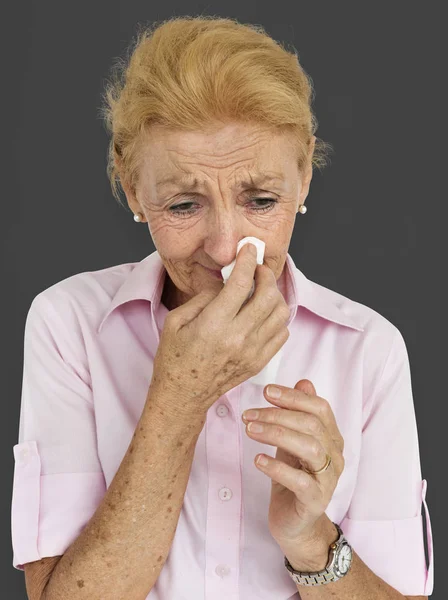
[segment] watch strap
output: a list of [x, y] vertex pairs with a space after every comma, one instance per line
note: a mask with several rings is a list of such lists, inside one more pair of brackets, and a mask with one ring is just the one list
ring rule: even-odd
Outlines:
[[[285, 555], [284, 562], [287, 569], [294, 582], [299, 585], [310, 586], [322, 585], [336, 581], [342, 578], [347, 573], [341, 573], [335, 568], [335, 555], [338, 549], [342, 544], [346, 544], [350, 546], [338, 524], [333, 523], [337, 529], [339, 536], [337, 540], [329, 547], [329, 559], [325, 569], [317, 572], [304, 572], [296, 571], [291, 565]], [[333, 550], [331, 558], [330, 556], [332, 549]]]

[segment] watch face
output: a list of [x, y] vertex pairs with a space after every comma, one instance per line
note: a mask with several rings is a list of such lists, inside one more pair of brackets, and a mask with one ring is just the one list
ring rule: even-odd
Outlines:
[[337, 567], [339, 571], [343, 574], [347, 572], [350, 566], [351, 562], [352, 555], [352, 551], [350, 545], [344, 544], [341, 548], [337, 558]]

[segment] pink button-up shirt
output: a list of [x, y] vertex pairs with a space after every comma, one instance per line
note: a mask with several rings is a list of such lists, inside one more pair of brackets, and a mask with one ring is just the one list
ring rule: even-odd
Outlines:
[[[18, 443], [13, 448], [15, 462], [12, 503], [13, 567], [23, 570], [23, 563], [63, 554], [90, 520], [116, 473], [130, 443], [145, 402], [161, 332], [168, 309], [160, 302], [166, 272], [157, 250], [140, 261], [71, 276], [38, 294], [31, 304], [25, 325], [23, 382]], [[425, 497], [427, 482], [422, 478], [408, 355], [402, 335], [392, 323], [373, 310], [307, 279], [288, 254], [280, 283], [290, 310], [289, 332], [275, 380], [291, 388], [301, 378], [312, 380], [318, 395], [329, 401], [345, 443], [345, 467], [325, 514], [339, 525], [356, 552], [373, 572], [404, 595], [430, 595], [433, 590], [433, 549], [430, 519]], [[208, 410], [206, 422], [197, 441], [193, 463], [172, 547], [157, 581], [147, 598], [153, 600], [295, 600], [301, 598], [285, 567], [283, 553], [267, 529], [271, 479], [253, 465], [255, 454], [262, 452], [275, 457], [276, 447], [248, 438], [241, 416], [244, 409], [273, 406], [263, 397], [264, 378], [255, 376], [222, 395]], [[429, 565], [425, 560], [422, 506], [425, 512]]]

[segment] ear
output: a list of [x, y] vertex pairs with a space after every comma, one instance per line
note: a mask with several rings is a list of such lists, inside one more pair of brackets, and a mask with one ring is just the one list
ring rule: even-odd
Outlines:
[[121, 163], [120, 159], [117, 155], [115, 159], [115, 164], [117, 168], [120, 175], [120, 183], [123, 190], [126, 196], [127, 202], [130, 209], [134, 214], [138, 212], [144, 215], [144, 211], [142, 209], [136, 197], [135, 191], [131, 187], [126, 179], [121, 177]]
[[312, 157], [314, 152], [316, 137], [313, 135], [309, 143], [309, 147], [307, 157], [307, 163], [302, 181], [302, 186], [299, 198], [298, 206], [304, 203], [307, 196], [309, 192], [310, 185], [312, 178], [313, 174], [312, 163]]

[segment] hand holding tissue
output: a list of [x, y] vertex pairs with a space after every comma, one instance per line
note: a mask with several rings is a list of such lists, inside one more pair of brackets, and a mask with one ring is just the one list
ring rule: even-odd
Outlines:
[[[211, 295], [207, 289], [171, 311], [165, 321], [154, 362], [151, 388], [164, 393], [164, 409], [190, 421], [205, 413], [217, 399], [231, 389], [248, 380], [263, 386], [267, 383], [275, 383], [282, 348], [289, 336], [287, 325], [289, 311], [279, 290], [272, 270], [263, 264], [265, 243], [256, 238], [249, 237], [241, 240], [237, 247], [237, 255], [233, 262], [222, 269], [224, 285], [220, 291]], [[243, 245], [252, 242], [257, 249], [256, 257], [247, 252], [238, 255]], [[237, 284], [246, 280], [248, 287]]]
[[[263, 263], [265, 248], [265, 243], [257, 238], [249, 236], [242, 239], [237, 245], [237, 249], [236, 254], [238, 255], [239, 251], [245, 244], [250, 243], [256, 247], [257, 251], [257, 264], [262, 265]], [[235, 265], [236, 259], [234, 259], [230, 264], [226, 266], [221, 269], [224, 284], [226, 283], [232, 272]], [[255, 286], [255, 283], [253, 283], [251, 291], [248, 298], [250, 298], [253, 294]]]
[[[250, 378], [251, 382], [264, 387], [266, 385], [270, 383], [275, 383], [282, 356], [282, 347], [274, 356], [266, 366], [256, 375]], [[263, 264], [265, 248], [265, 243], [261, 240], [253, 236], [249, 236], [242, 239], [238, 242], [236, 254], [238, 255], [239, 251], [245, 244], [250, 243], [256, 247], [257, 251], [257, 264]], [[235, 266], [236, 258], [229, 264], [221, 269], [224, 285], [226, 283]], [[246, 302], [252, 297], [255, 289], [255, 281], [254, 281]]]

